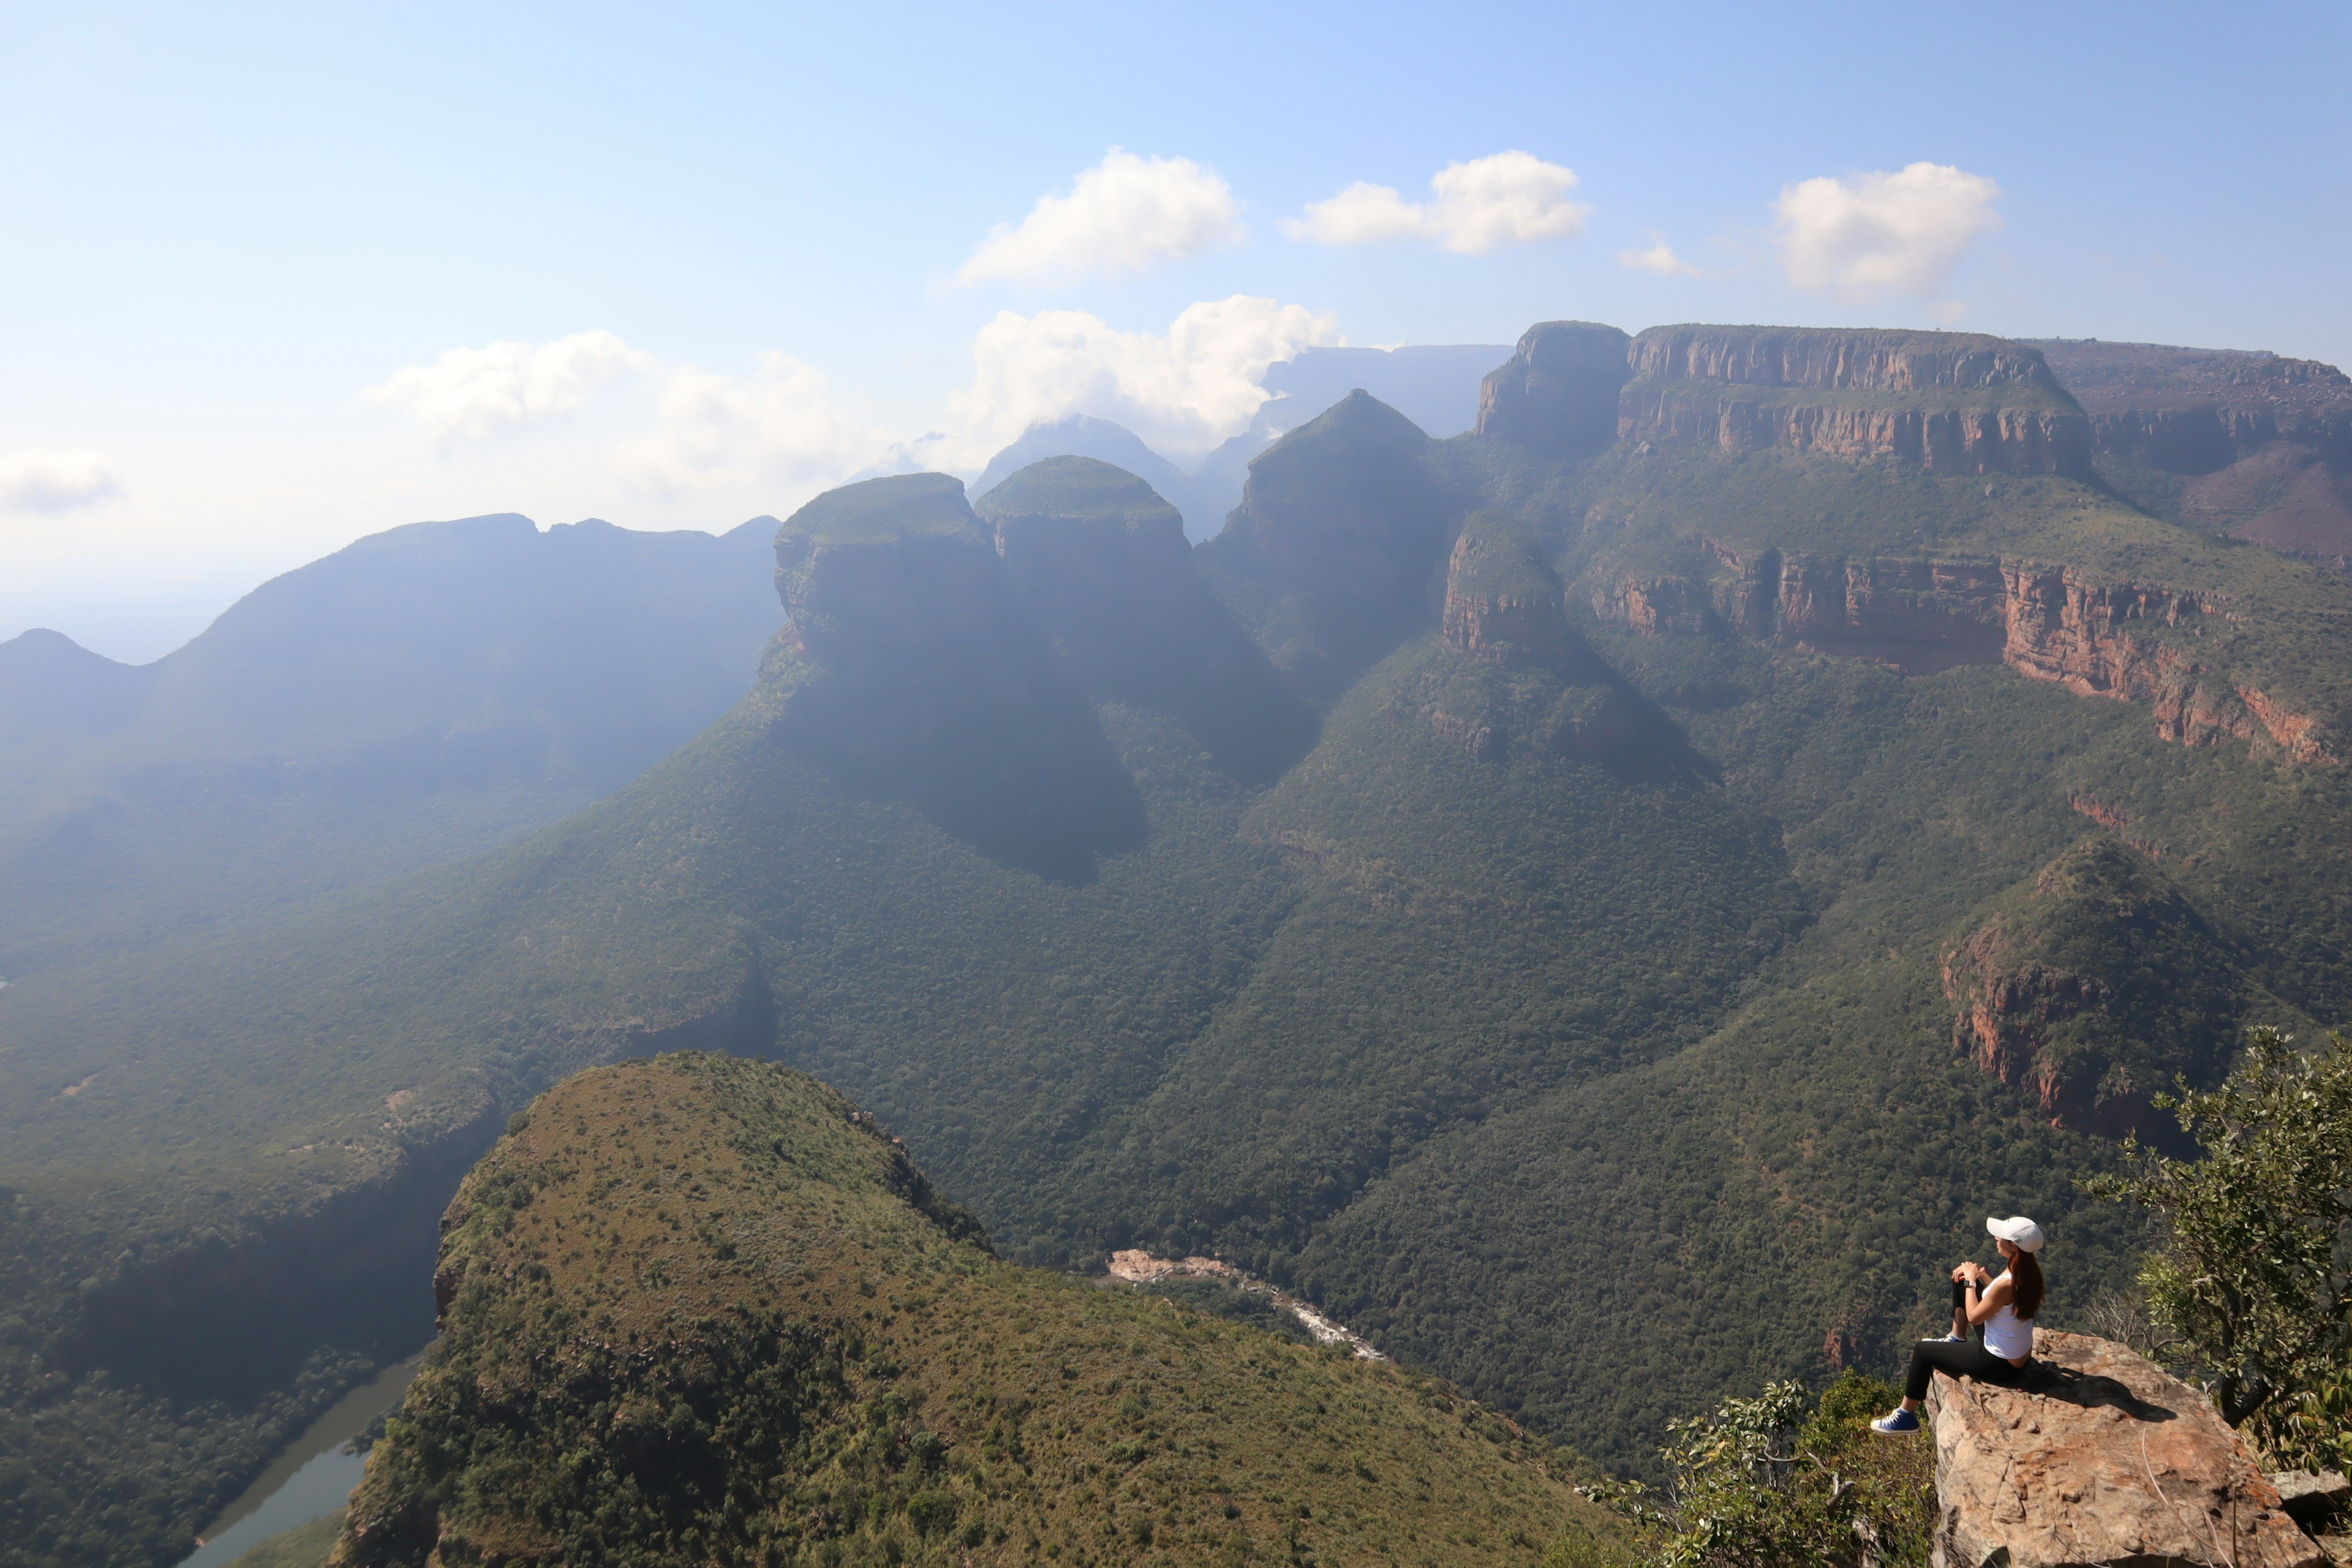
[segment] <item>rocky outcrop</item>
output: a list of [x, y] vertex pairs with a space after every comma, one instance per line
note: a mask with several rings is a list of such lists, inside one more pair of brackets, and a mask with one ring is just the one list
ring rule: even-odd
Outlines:
[[991, 635], [1003, 616], [992, 542], [967, 503], [960, 482], [943, 474], [916, 474], [875, 479], [827, 492], [802, 508], [780, 527], [776, 541], [778, 594], [790, 618], [782, 636], [787, 646], [811, 656], [849, 661], [920, 662], [943, 647]]
[[1096, 856], [1139, 846], [1146, 830], [1140, 797], [1083, 694], [1030, 611], [1007, 590], [993, 542], [963, 500], [961, 483], [944, 475], [905, 475], [867, 481], [819, 496], [780, 527], [778, 587], [792, 618], [766, 661], [757, 698], [778, 740], [851, 790], [910, 802], [936, 823], [998, 862], [1067, 881], [1091, 880]]
[[2139, 702], [2153, 711], [2160, 736], [2188, 746], [2243, 740], [2304, 764], [2340, 762], [2339, 742], [2319, 718], [2250, 683], [2231, 680], [2208, 668], [2185, 637], [2158, 636], [2158, 629], [2190, 632], [2219, 610], [2195, 595], [2157, 586], [2105, 581], [2071, 568], [2022, 561], [1822, 555], [1776, 550], [1745, 550], [1701, 538], [1720, 572], [1706, 588], [1683, 578], [1598, 575], [1593, 602], [1596, 613], [1651, 635], [1706, 629], [1709, 612], [1746, 636], [1800, 651], [1868, 658], [1910, 674], [1930, 674], [1964, 665], [2002, 663], [2032, 679], [2056, 681], [2079, 694]]
[[1584, 321], [1557, 321], [1536, 324], [1522, 338], [1512, 359], [1483, 378], [1475, 433], [1512, 441], [1556, 457], [1584, 457], [1600, 452], [1618, 438], [1620, 391], [1629, 376], [1628, 352], [1633, 341], [1619, 328]]
[[1938, 1510], [1933, 1561], [1941, 1568], [2091, 1568], [2095, 1565], [2229, 1564], [2233, 1568], [2324, 1568], [2327, 1556], [2284, 1510], [2280, 1495], [2203, 1394], [2118, 1344], [2084, 1335], [2042, 1331], [2035, 1336], [2041, 1374], [2025, 1389], [2007, 1389], [1937, 1374], [1930, 1391]]
[[1651, 328], [1633, 340], [1629, 357], [1633, 376], [1621, 392], [1620, 438], [1708, 442], [1728, 452], [1772, 449], [1906, 459], [1940, 473], [2055, 473], [2087, 479], [2092, 471], [2089, 424], [2033, 348], [1979, 334], [1701, 326]]
[[2174, 1130], [2152, 1099], [2180, 1078], [2210, 1083], [2232, 1058], [2247, 1016], [2249, 989], [2227, 946], [2186, 897], [2152, 863], [2115, 837], [2101, 833], [2071, 848], [2004, 899], [1942, 953], [1942, 991], [1953, 1008], [1955, 1048], [1984, 1072], [2031, 1092], [2051, 1122], [2105, 1137], [2169, 1137]]
[[1432, 441], [1405, 417], [1360, 390], [1277, 442], [1252, 463], [1243, 499], [1209, 557], [1220, 569], [1245, 576], [1248, 595], [1268, 599], [1276, 661], [1318, 695], [1335, 696], [1359, 674], [1434, 618], [1453, 524], [1465, 509], [1431, 467]]
[[2149, 344], [2053, 340], [2034, 344], [2086, 411], [2096, 449], [2124, 455], [2173, 473], [2200, 475], [2223, 468], [2278, 440], [2308, 447], [2332, 465], [2352, 464], [2352, 379], [2333, 365], [2264, 353], [2204, 350]]
[[1466, 521], [1451, 554], [1442, 622], [1443, 637], [1453, 646], [1512, 668], [1533, 664], [1563, 670], [1592, 661], [1589, 647], [1569, 625], [1562, 605], [1559, 584], [1518, 526], [1504, 514], [1483, 510]]
[[1006, 593], [1055, 643], [1072, 676], [1087, 692], [1165, 711], [1181, 721], [1228, 772], [1257, 781], [1276, 777], [1311, 746], [1318, 731], [1315, 714], [1200, 579], [1177, 510], [1134, 474], [1085, 457], [1057, 457], [1023, 468], [981, 500], [977, 510], [992, 528]]
[[1107, 1271], [1109, 1279], [1125, 1284], [1149, 1286], [1183, 1279], [1205, 1279], [1247, 1293], [1265, 1296], [1274, 1307], [1293, 1316], [1318, 1345], [1343, 1347], [1359, 1359], [1376, 1362], [1390, 1361], [1371, 1342], [1322, 1313], [1307, 1301], [1222, 1259], [1192, 1255], [1181, 1259], [1160, 1258], [1143, 1249], [1114, 1250]]

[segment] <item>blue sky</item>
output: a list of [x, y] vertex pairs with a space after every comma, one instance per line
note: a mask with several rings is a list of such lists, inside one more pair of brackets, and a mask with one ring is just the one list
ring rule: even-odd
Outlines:
[[[123, 656], [148, 657], [260, 577], [405, 520], [516, 509], [549, 523], [595, 513], [631, 526], [718, 527], [791, 505], [906, 441], [919, 459], [961, 466], [1024, 417], [1074, 410], [1125, 418], [1179, 449], [1245, 418], [1255, 365], [1301, 342], [1506, 342], [1542, 318], [1903, 324], [2247, 347], [2350, 362], [2352, 6], [2082, 5], [1974, 13], [1866, 6], [975, 7], [0, 7], [0, 634], [47, 623]], [[1128, 171], [1129, 199], [1182, 206], [1162, 226], [1126, 221], [1021, 229], [1041, 201]], [[1003, 266], [971, 266], [1000, 225], [1015, 236]], [[1308, 210], [1359, 182], [1387, 189], [1323, 213]], [[1432, 191], [1451, 164], [1486, 196]], [[1867, 239], [1889, 222], [1910, 237], [1877, 255]]]

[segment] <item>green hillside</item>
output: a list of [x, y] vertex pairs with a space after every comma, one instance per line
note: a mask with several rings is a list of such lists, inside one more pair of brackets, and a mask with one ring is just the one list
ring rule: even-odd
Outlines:
[[452, 1205], [436, 1286], [446, 1305], [443, 1338], [370, 1460], [334, 1561], [345, 1568], [413, 1568], [447, 1561], [765, 1563], [1126, 1562], [1534, 1563], [1554, 1542], [1608, 1540], [1609, 1518], [1573, 1492], [1567, 1458], [1428, 1378], [1246, 1328], [1170, 1302], [999, 1261], [969, 1215], [941, 1201], [891, 1139], [822, 1084], [777, 1067], [697, 1055], [669, 1055], [572, 1078], [541, 1098], [474, 1172]]
[[0, 1530], [25, 1563], [157, 1562], [360, 1364], [422, 1340], [435, 1214], [509, 1113], [583, 1067], [683, 1047], [777, 1058], [874, 1108], [1012, 1259], [1091, 1271], [1112, 1247], [1215, 1252], [1308, 1293], [1380, 1343], [1617, 1469], [1643, 1470], [1667, 1420], [1772, 1377], [1875, 1368], [1940, 1313], [1942, 1268], [1980, 1245], [1984, 1213], [2029, 1211], [2051, 1228], [2053, 1323], [2128, 1273], [2139, 1237], [2077, 1193], [2153, 1083], [2224, 1071], [2244, 1023], [2352, 1016], [2352, 794], [2343, 764], [2343, 581], [2147, 515], [2078, 480], [1647, 439], [1571, 461], [1495, 435], [1436, 442], [1360, 396], [1276, 444], [1225, 536], [1187, 553], [1150, 489], [1077, 458], [1013, 475], [974, 512], [937, 476], [840, 491], [782, 531], [782, 587], [794, 617], [750, 700], [641, 780], [524, 843], [260, 926], [175, 936], [100, 974], [31, 975], [0, 994]]
[[551, 823], [636, 776], [739, 701], [781, 614], [761, 572], [774, 520], [759, 519], [725, 535], [635, 532], [593, 520], [542, 531], [509, 514], [393, 529], [260, 585], [178, 651], [144, 667], [118, 666], [46, 631], [0, 643], [0, 979], [95, 963], [184, 931], [285, 910], [481, 849]]

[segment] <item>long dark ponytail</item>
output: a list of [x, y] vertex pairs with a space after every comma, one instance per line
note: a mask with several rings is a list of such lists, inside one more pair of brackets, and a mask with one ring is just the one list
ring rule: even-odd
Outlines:
[[2032, 1319], [2044, 1298], [2045, 1287], [2042, 1274], [2034, 1254], [2021, 1249], [2012, 1260], [2009, 1269], [2012, 1286], [2011, 1308], [2016, 1317], [2021, 1321]]

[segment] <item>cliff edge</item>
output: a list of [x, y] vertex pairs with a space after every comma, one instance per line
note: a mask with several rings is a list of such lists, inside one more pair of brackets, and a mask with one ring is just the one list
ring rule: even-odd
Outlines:
[[1940, 1568], [2092, 1568], [2096, 1565], [2227, 1563], [2235, 1568], [2325, 1568], [2329, 1557], [2285, 1512], [2279, 1493], [2203, 1394], [2121, 1346], [2092, 1336], [2041, 1330], [2034, 1352], [2044, 1373], [2028, 1389], [2005, 1389], [1937, 1374], [1930, 1389], [1939, 1513], [1932, 1561]]

